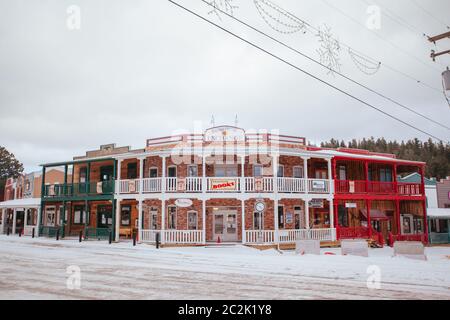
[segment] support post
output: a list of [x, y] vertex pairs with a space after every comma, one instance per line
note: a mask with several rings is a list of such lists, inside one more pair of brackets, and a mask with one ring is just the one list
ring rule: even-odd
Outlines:
[[305, 181], [305, 194], [308, 194], [309, 192], [309, 188], [308, 171], [308, 157], [302, 157], [303, 161], [303, 167], [304, 173], [303, 173]]
[[141, 233], [143, 217], [143, 203], [142, 199], [139, 199], [138, 202], [138, 226], [137, 230], [138, 234], [138, 240], [140, 243], [141, 239]]
[[368, 230], [369, 238], [373, 237], [372, 236], [372, 232], [371, 217], [370, 213], [371, 207], [371, 200], [366, 200], [367, 219]]
[[334, 211], [334, 222], [335, 226], [334, 226], [336, 230], [336, 240], [339, 240], [339, 225], [338, 208], [338, 201], [333, 201]]
[[162, 159], [162, 184], [161, 182], [162, 188], [161, 192], [162, 196], [161, 213], [162, 214], [161, 231], [161, 243], [165, 245], [165, 237], [166, 217], [166, 166], [166, 156], [163, 156]]
[[12, 233], [14, 236], [16, 233], [16, 213], [17, 211], [16, 210], [18, 209], [14, 208], [13, 211], [13, 218]]
[[[334, 228], [335, 221], [334, 208], [333, 200], [331, 199], [329, 199], [329, 207], [330, 213], [329, 211], [330, 221], [330, 228]], [[335, 241], [334, 235], [332, 240]]]
[[306, 199], [304, 201], [304, 209], [305, 219], [306, 229], [309, 230], [310, 228], [310, 223], [309, 206], [309, 201], [310, 200]]
[[202, 218], [203, 244], [206, 244], [206, 199], [205, 201], [207, 187], [206, 172], [206, 156], [202, 154], [202, 198], [203, 196], [202, 203]]
[[369, 193], [369, 166], [368, 161], [364, 161], [365, 173], [365, 192], [368, 193]]
[[273, 172], [274, 180], [274, 214], [273, 212], [274, 216], [275, 242], [277, 244], [279, 244], [279, 224], [278, 203], [279, 198], [278, 177], [278, 154], [273, 154], [272, 157]]
[[400, 204], [399, 200], [396, 200], [395, 203], [396, 207], [395, 216], [397, 227], [397, 235], [401, 235], [401, 225], [400, 208]]
[[119, 199], [114, 209], [114, 202], [117, 200], [113, 200], [113, 212], [115, 211], [114, 227], [114, 231], [113, 233], [115, 242], [119, 242], [120, 240], [120, 227], [121, 211], [120, 213], [121, 207], [121, 203]]
[[241, 199], [241, 218], [242, 240], [242, 244], [246, 244], [246, 237], [245, 220], [245, 200], [243, 199]]

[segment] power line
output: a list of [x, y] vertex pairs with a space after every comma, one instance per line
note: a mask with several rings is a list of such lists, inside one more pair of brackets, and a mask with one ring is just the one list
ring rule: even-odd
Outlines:
[[[236, 21], [250, 29], [258, 33], [292, 51], [302, 56], [328, 70], [332, 71], [336, 74], [353, 83], [383, 98], [397, 105], [402, 108], [411, 112], [448, 130], [450, 130], [450, 127], [447, 126], [407, 106], [361, 83], [338, 71], [334, 70], [330, 67], [311, 57], [297, 49], [275, 38], [253, 26], [228, 13], [220, 9], [216, 9], [221, 13]], [[212, 5], [208, 1], [204, 0], [200, 0], [208, 5]]]
[[[423, 85], [423, 86], [440, 94], [442, 93], [440, 88], [435, 87], [427, 83], [420, 80], [415, 77], [397, 69], [397, 68], [380, 61], [360, 51], [355, 49], [349, 45], [339, 40], [334, 37], [331, 39], [339, 42], [341, 46], [345, 47], [349, 50], [369, 59], [374, 62], [378, 62], [388, 69], [395, 73], [397, 73], [413, 81], [418, 84]], [[319, 29], [315, 27], [306, 21], [298, 17], [294, 14], [281, 8], [269, 0], [261, 0], [267, 3], [271, 3], [273, 6], [278, 7], [285, 12], [294, 18], [297, 19], [306, 26], [315, 31], [319, 33]]]
[[184, 10], [189, 13], [220, 29], [238, 39], [261, 51], [287, 65], [324, 84], [359, 102], [374, 110], [375, 110], [405, 125], [430, 137], [439, 141], [443, 141], [443, 140], [401, 119], [384, 111], [381, 109], [349, 93], [344, 90], [337, 87], [332, 84], [293, 64], [271, 52], [242, 37], [223, 27], [211, 21], [196, 13], [176, 2], [172, 0], [168, 0], [168, 1]]
[[[380, 34], [373, 31], [373, 30], [369, 30], [380, 39], [388, 43], [393, 47], [407, 56], [408, 56], [413, 59], [425, 66], [431, 69], [441, 72], [442, 71], [438, 69], [424, 62], [424, 61], [417, 57], [412, 55], [411, 54], [388, 39]], [[361, 26], [365, 29], [367, 29], [366, 27], [357, 20], [339, 8], [331, 4], [326, 0], [321, 0], [322, 2], [331, 8], [337, 11], [343, 15], [357, 24]], [[440, 64], [442, 67], [446, 67], [444, 65]]]

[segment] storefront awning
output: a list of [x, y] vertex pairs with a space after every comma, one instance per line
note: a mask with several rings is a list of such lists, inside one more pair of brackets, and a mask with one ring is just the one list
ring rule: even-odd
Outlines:
[[428, 208], [427, 211], [427, 216], [432, 219], [450, 219], [450, 208]]
[[1, 202], [0, 203], [0, 208], [12, 208], [10, 209], [17, 208], [35, 208], [40, 206], [41, 200], [40, 198], [26, 198], [22, 199], [18, 199]]
[[[376, 209], [371, 209], [370, 212], [370, 216], [371, 220], [379, 220], [377, 221], [384, 220], [389, 220], [389, 219], [384, 212], [381, 211]], [[367, 220], [367, 210], [365, 209], [361, 209], [361, 212]]]

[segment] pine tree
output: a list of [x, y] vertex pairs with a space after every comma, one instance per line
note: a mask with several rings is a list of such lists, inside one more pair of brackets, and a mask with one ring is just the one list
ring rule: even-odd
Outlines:
[[12, 177], [16, 178], [24, 171], [23, 164], [18, 161], [13, 154], [9, 152], [6, 148], [0, 146], [0, 189], [2, 190], [7, 178]]

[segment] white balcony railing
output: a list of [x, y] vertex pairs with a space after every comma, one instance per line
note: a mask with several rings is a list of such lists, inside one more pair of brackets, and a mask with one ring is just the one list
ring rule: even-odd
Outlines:
[[285, 193], [301, 193], [305, 192], [305, 179], [299, 178], [288, 178], [285, 177], [281, 178], [277, 178], [278, 190], [278, 192]]
[[143, 193], [157, 193], [161, 192], [162, 188], [161, 189], [162, 183], [162, 179], [160, 178], [144, 178], [143, 181], [142, 186], [143, 184]]
[[126, 194], [139, 193], [140, 189], [140, 180], [138, 179], [130, 179], [126, 180], [120, 180], [119, 188], [119, 192], [123, 194]]
[[186, 180], [186, 184], [185, 186], [186, 192], [201, 192], [202, 190], [202, 178], [200, 177], [187, 177]]
[[[283, 177], [274, 178], [270, 177], [254, 178], [256, 177], [246, 177], [242, 179], [238, 177], [206, 177], [206, 192], [223, 193], [236, 193], [240, 192], [255, 193], [270, 193], [275, 191], [275, 182], [279, 193], [305, 193], [308, 186], [308, 192], [312, 194], [326, 194], [330, 192], [330, 180], [324, 179], [310, 179]], [[128, 194], [139, 193], [141, 188], [143, 193], [157, 193], [162, 192], [162, 178], [145, 178], [140, 181], [139, 179], [121, 180], [116, 185], [120, 194]], [[203, 177], [189, 177], [183, 178], [169, 177], [165, 178], [166, 184], [166, 192], [172, 193], [179, 192], [191, 192], [198, 193], [203, 191]]]
[[245, 192], [273, 192], [274, 190], [273, 185], [274, 187], [273, 178], [271, 177], [264, 177], [260, 178], [250, 177], [245, 177], [244, 180]]

